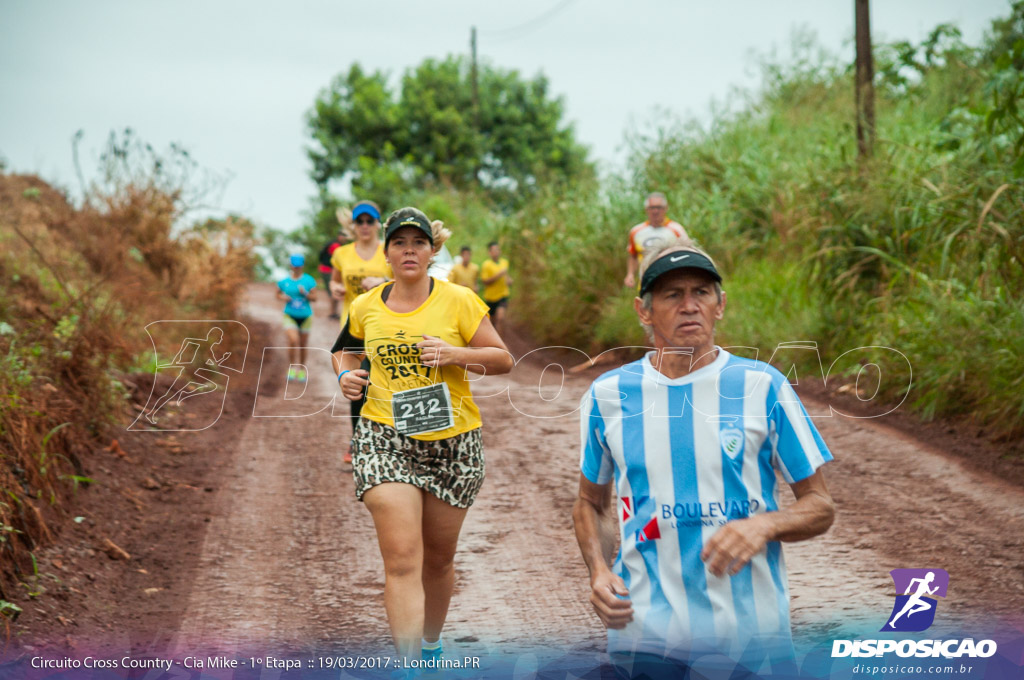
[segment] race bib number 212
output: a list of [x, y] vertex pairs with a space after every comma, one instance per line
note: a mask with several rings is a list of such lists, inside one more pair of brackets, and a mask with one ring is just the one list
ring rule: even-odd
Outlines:
[[395, 429], [402, 434], [407, 435], [442, 430], [452, 427], [454, 423], [449, 389], [447, 383], [441, 382], [430, 386], [402, 391], [392, 394], [392, 411]]

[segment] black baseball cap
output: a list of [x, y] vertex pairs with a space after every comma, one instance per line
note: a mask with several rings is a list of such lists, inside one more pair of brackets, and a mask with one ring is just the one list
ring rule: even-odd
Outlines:
[[674, 270], [688, 268], [701, 270], [711, 275], [717, 282], [722, 283], [722, 278], [712, 261], [706, 256], [701, 253], [690, 250], [674, 250], [658, 258], [647, 267], [642, 276], [639, 294], [642, 296], [649, 292], [658, 278], [667, 273]]
[[395, 232], [404, 227], [414, 227], [419, 229], [424, 232], [433, 246], [433, 231], [429, 222], [422, 218], [416, 215], [409, 215], [399, 220], [397, 220], [388, 226], [385, 233], [385, 246], [389, 242]]

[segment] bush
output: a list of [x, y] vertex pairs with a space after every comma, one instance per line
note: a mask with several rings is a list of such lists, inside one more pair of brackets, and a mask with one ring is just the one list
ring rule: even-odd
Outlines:
[[571, 187], [541, 195], [505, 224], [505, 234], [522, 236], [513, 254], [525, 284], [517, 293], [529, 328], [541, 341], [574, 344], [589, 351], [635, 343], [637, 332], [627, 291], [621, 289], [626, 231], [639, 217], [641, 197], [653, 189], [665, 192], [671, 215], [714, 256], [724, 273], [729, 302], [718, 340], [722, 343], [757, 347], [760, 357], [769, 357], [780, 341], [815, 341], [826, 364], [851, 348], [874, 346], [896, 348], [908, 358], [884, 349], [870, 350], [861, 363], [877, 362], [885, 375], [882, 396], [900, 401], [913, 374], [909, 403], [927, 418], [966, 412], [1004, 438], [1024, 433], [1021, 348], [1024, 277], [1024, 185], [1021, 175], [1024, 128], [1016, 108], [1024, 72], [1024, 3], [1016, 3], [1013, 20], [1000, 25], [990, 42], [1009, 45], [1008, 51], [965, 47], [954, 27], [940, 26], [920, 45], [879, 45], [880, 75], [876, 153], [871, 162], [857, 163], [853, 128], [852, 73], [819, 56], [812, 42], [800, 35], [790, 62], [765, 64], [763, 89], [720, 114], [709, 130], [694, 123], [670, 124], [636, 139], [629, 175], [600, 186]]
[[180, 230], [177, 225], [187, 205], [187, 187], [174, 187], [157, 155], [142, 154], [156, 165], [148, 173], [132, 163], [133, 145], [115, 144], [112, 137], [105, 181], [93, 188], [84, 206], [76, 209], [57, 191], [34, 176], [0, 175], [0, 419], [0, 574], [15, 577], [29, 567], [35, 547], [52, 539], [54, 523], [67, 519], [66, 504], [79, 484], [91, 481], [84, 475], [85, 461], [105, 441], [108, 425], [126, 416], [126, 392], [118, 377], [140, 363], [153, 347], [144, 327], [155, 318], [230, 318], [244, 283], [250, 280], [254, 263], [252, 225], [239, 218], [207, 222]]

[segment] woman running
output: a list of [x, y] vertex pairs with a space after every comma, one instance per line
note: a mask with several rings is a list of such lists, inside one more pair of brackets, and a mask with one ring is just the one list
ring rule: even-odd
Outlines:
[[[380, 237], [380, 208], [371, 201], [362, 201], [353, 206], [351, 218], [354, 229], [354, 242], [335, 248], [331, 258], [332, 271], [331, 296], [342, 301], [341, 326], [344, 329], [349, 308], [356, 297], [389, 279], [393, 273], [387, 263]], [[360, 415], [365, 399], [361, 398], [353, 401], [350, 407], [353, 429]], [[343, 452], [343, 462], [352, 463], [350, 446]], [[360, 367], [369, 371], [369, 361]]]
[[[385, 249], [395, 280], [360, 297], [350, 307], [348, 323], [332, 349], [343, 395], [355, 401], [369, 384], [366, 404], [353, 438], [355, 493], [372, 515], [385, 568], [385, 606], [396, 649], [407, 658], [441, 658], [441, 635], [454, 585], [453, 562], [460, 530], [467, 512], [483, 482], [484, 472], [480, 413], [470, 394], [467, 371], [501, 374], [511, 371], [513, 360], [489, 319], [487, 307], [472, 290], [428, 275], [431, 259], [451, 233], [438, 220], [432, 223], [416, 208], [402, 208], [389, 216], [385, 230]], [[359, 365], [358, 354], [364, 351], [371, 360], [373, 380]]]
[[291, 271], [289, 275], [278, 282], [277, 298], [285, 302], [283, 324], [289, 344], [289, 354], [290, 364], [288, 372], [288, 381], [295, 380], [305, 382], [307, 378], [305, 366], [306, 348], [312, 323], [313, 312], [310, 302], [315, 300], [316, 280], [304, 271], [305, 257], [301, 254], [294, 254], [290, 256]]
[[354, 230], [354, 241], [334, 249], [331, 258], [332, 272], [331, 293], [334, 298], [343, 301], [340, 327], [344, 327], [348, 310], [355, 298], [390, 278], [391, 270], [387, 263], [380, 237], [380, 212], [378, 206], [370, 201], [361, 201], [353, 207], [351, 220]]

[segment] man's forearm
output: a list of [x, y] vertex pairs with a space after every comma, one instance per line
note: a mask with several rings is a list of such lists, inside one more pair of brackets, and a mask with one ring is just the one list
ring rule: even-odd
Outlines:
[[607, 570], [610, 559], [615, 548], [614, 519], [608, 513], [604, 512], [588, 500], [581, 498], [577, 498], [573, 510], [574, 529], [579, 547], [584, 560], [591, 575], [597, 570]]
[[835, 514], [835, 506], [830, 496], [816, 491], [812, 491], [798, 499], [786, 509], [764, 515], [771, 525], [772, 540], [791, 542], [805, 540], [824, 533], [833, 523]]
[[605, 565], [600, 536], [600, 524], [597, 511], [592, 504], [583, 499], [577, 498], [573, 510], [574, 529], [579, 547], [585, 563], [590, 574], [594, 574], [595, 569]]
[[835, 509], [820, 469], [809, 477], [790, 485], [797, 500], [784, 510], [757, 514], [747, 518], [730, 521], [723, 526], [708, 539], [701, 552], [701, 557], [713, 574], [721, 576], [727, 573], [734, 575], [771, 541], [797, 541], [811, 538], [825, 532], [833, 522]]

